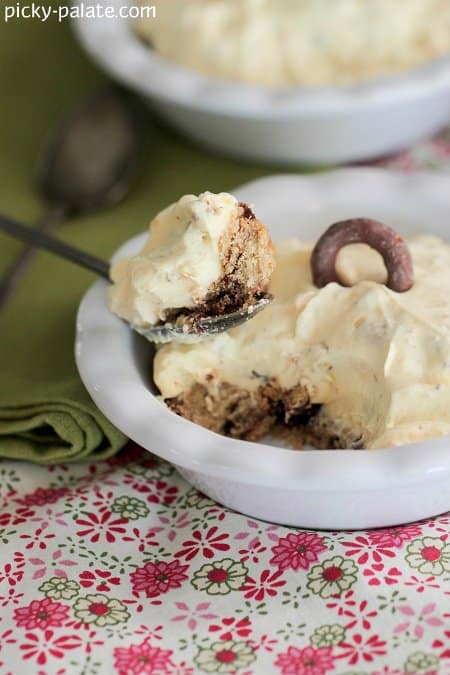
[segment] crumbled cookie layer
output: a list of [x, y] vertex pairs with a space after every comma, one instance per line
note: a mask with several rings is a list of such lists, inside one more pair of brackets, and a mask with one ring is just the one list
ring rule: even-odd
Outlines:
[[301, 385], [285, 391], [274, 380], [260, 385], [255, 391], [249, 391], [227, 383], [212, 383], [208, 386], [196, 382], [190, 390], [174, 398], [165, 399], [165, 403], [176, 413], [213, 431], [235, 438], [250, 440], [257, 440], [269, 432], [278, 424], [292, 429], [307, 430], [308, 424], [318, 410], [318, 406], [311, 405], [306, 389]]

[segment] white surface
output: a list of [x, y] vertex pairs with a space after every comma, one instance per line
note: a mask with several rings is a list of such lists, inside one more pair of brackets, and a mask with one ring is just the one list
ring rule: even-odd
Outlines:
[[[225, 438], [179, 417], [167, 409], [150, 390], [151, 347], [134, 336], [124, 323], [110, 313], [106, 305], [106, 283], [100, 280], [87, 293], [80, 307], [77, 325], [76, 356], [81, 377], [95, 402], [110, 420], [133, 440], [176, 465], [182, 475], [209, 496], [234, 509], [269, 521], [312, 528], [350, 529], [394, 525], [434, 515], [450, 510], [450, 441], [448, 437], [401, 447], [373, 451], [319, 450], [295, 451]], [[259, 217], [266, 223], [275, 241], [295, 234], [306, 240], [313, 240], [332, 222], [347, 217], [364, 216], [384, 220], [406, 235], [428, 231], [450, 240], [450, 194], [447, 177], [434, 174], [406, 175], [371, 169], [349, 169], [313, 176], [277, 176], [250, 183], [233, 192], [237, 198], [255, 204]], [[146, 238], [144, 233], [126, 243], [116, 254], [115, 258], [135, 252]]]
[[[292, 164], [304, 163], [317, 164], [362, 160], [401, 150], [430, 135], [446, 124], [450, 118], [450, 56], [435, 60], [407, 73], [373, 80], [350, 86], [277, 89], [214, 80], [166, 61], [136, 38], [127, 19], [74, 19], [73, 26], [80, 42], [95, 61], [110, 74], [145, 97], [154, 109], [185, 134], [217, 150], [241, 157]], [[118, 9], [124, 0], [100, 0], [100, 4], [107, 4]], [[83, 5], [98, 4], [90, 0]]]

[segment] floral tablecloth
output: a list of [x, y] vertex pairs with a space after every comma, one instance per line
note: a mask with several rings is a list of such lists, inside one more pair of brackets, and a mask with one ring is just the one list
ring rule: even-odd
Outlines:
[[[258, 522], [217, 505], [188, 485], [169, 465], [131, 445], [109, 462], [44, 468], [8, 461], [0, 462], [0, 675], [192, 675], [198, 673], [309, 675], [395, 675], [410, 673], [450, 675], [450, 519], [448, 515], [402, 527], [364, 532], [312, 532]], [[427, 168], [450, 169], [450, 132], [400, 157], [382, 162], [405, 171]]]
[[0, 673], [7, 674], [36, 673], [40, 675], [110, 675], [222, 673], [303, 675], [348, 674], [450, 673], [450, 518], [446, 516], [389, 530], [332, 533], [303, 531], [259, 522], [220, 507], [188, 485], [171, 466], [132, 446], [105, 464], [37, 468], [6, 461], [1, 464], [0, 569]]

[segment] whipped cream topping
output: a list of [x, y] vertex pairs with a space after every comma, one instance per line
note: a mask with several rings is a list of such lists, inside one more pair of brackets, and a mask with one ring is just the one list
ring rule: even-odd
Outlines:
[[267, 379], [275, 378], [286, 390], [302, 383], [307, 389], [312, 403], [322, 404], [321, 415], [333, 421], [336, 429], [349, 429], [362, 436], [365, 448], [388, 447], [450, 433], [450, 246], [433, 236], [420, 236], [409, 241], [415, 272], [415, 283], [411, 290], [401, 294], [393, 292], [381, 283], [387, 276], [380, 255], [363, 245], [348, 246], [339, 253], [338, 269], [353, 286], [347, 287], [332, 283], [319, 290], [312, 283], [310, 267], [311, 246], [292, 239], [276, 246], [277, 264], [270, 289], [276, 298], [271, 305], [247, 324], [196, 345], [166, 345], [157, 352], [154, 367], [155, 381], [165, 399], [187, 391], [197, 381], [209, 387], [225, 382], [253, 391]]
[[355, 81], [410, 68], [450, 51], [450, 0], [141, 0], [142, 4], [155, 5], [156, 19], [139, 19], [134, 22], [135, 31], [153, 46], [158, 53], [169, 60], [212, 77], [272, 86], [314, 85]]
[[191, 308], [203, 300], [214, 282], [220, 280], [222, 273], [220, 238], [242, 213], [242, 208], [234, 197], [226, 193], [214, 194], [206, 192], [198, 196], [187, 195], [158, 214], [150, 224], [150, 232], [148, 240], [141, 252], [134, 257], [123, 259], [112, 266], [111, 273], [113, 285], [109, 293], [110, 309], [119, 316], [136, 326], [148, 326], [165, 319], [168, 310], [180, 308]]

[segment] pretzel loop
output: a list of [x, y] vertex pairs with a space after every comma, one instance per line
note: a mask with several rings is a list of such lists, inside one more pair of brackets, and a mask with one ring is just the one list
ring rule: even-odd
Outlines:
[[311, 260], [311, 267], [314, 284], [320, 288], [331, 282], [336, 282], [345, 285], [338, 277], [336, 270], [336, 259], [340, 249], [350, 244], [363, 243], [378, 251], [384, 260], [388, 275], [386, 286], [395, 292], [404, 292], [409, 290], [414, 282], [413, 265], [411, 255], [405, 240], [391, 228], [375, 220], [364, 218], [356, 218], [338, 222], [330, 226], [317, 242], [313, 250]]

